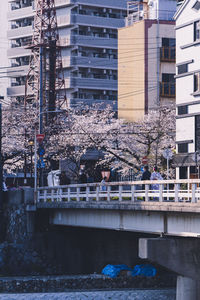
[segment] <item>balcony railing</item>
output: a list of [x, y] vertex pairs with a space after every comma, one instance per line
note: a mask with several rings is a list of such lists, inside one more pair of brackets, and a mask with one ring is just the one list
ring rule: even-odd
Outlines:
[[175, 47], [161, 47], [160, 50], [160, 60], [163, 62], [175, 62], [175, 56], [176, 54]]
[[175, 96], [175, 83], [165, 82], [160, 82], [160, 96], [163, 97], [170, 98], [174, 98]]

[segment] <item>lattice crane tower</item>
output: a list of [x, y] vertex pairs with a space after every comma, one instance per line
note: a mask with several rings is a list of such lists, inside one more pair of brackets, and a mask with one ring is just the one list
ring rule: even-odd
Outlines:
[[34, 20], [34, 28], [32, 42], [27, 48], [32, 50], [31, 59], [30, 57], [29, 71], [27, 75], [25, 91], [25, 102], [34, 105], [34, 110], [36, 106], [36, 112], [39, 117], [40, 134], [43, 132], [43, 127], [44, 121], [47, 125], [54, 115], [55, 117], [55, 111], [67, 108], [67, 102], [66, 97], [64, 75], [62, 65], [61, 47], [60, 47], [55, 4], [55, 0], [35, 0], [36, 13]]

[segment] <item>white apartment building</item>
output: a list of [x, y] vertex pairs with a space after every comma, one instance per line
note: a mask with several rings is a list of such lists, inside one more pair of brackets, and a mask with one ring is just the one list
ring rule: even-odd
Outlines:
[[7, 88], [9, 83], [6, 72], [6, 68], [8, 65], [7, 51], [8, 47], [7, 32], [8, 23], [7, 22], [7, 15], [8, 5], [7, 0], [1, 0], [0, 3], [0, 18], [1, 22], [0, 31], [0, 49], [1, 53], [0, 64], [0, 96], [4, 97], [4, 100], [0, 100], [3, 103], [7, 103], [8, 101], [6, 96], [7, 94]]
[[198, 176], [197, 168], [199, 157], [198, 150], [200, 153], [200, 1], [194, 0], [185, 0], [179, 8], [179, 9], [175, 15], [176, 25], [176, 65], [177, 69], [176, 76], [176, 101], [177, 109], [176, 132], [177, 154], [175, 161], [177, 168], [177, 178], [194, 178]]
[[[67, 97], [69, 106], [73, 107], [81, 104], [86, 105], [90, 105], [94, 103], [102, 103], [112, 105], [117, 110], [117, 28], [124, 26], [126, 11], [126, 0], [55, 0], [59, 33], [62, 47], [64, 47], [62, 51]], [[8, 51], [8, 57], [11, 65], [16, 73], [10, 73], [10, 86], [7, 91], [9, 97], [19, 99], [23, 98], [25, 90], [25, 79], [28, 69], [30, 51], [24, 48], [31, 40], [33, 32], [34, 8], [34, 0], [9, 0], [9, 10], [8, 14], [9, 28], [7, 35], [10, 42], [10, 47]]]

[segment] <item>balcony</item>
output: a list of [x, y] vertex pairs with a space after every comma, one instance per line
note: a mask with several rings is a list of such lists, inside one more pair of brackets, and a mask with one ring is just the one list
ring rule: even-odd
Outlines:
[[63, 58], [63, 67], [65, 68], [78, 66], [85, 67], [97, 68], [106, 69], [117, 69], [117, 59], [100, 58], [88, 57], [84, 57], [79, 56], [75, 57], [69, 57]]
[[111, 8], [115, 7], [117, 9], [126, 9], [126, 2], [123, 0], [117, 0], [119, 1], [113, 0], [108, 0], [110, 1], [104, 0], [55, 0], [55, 6], [65, 6], [72, 5], [77, 3], [78, 4], [90, 6], [107, 8]]
[[14, 58], [18, 57], [29, 56], [31, 54], [31, 50], [25, 49], [22, 47], [14, 47], [16, 48], [11, 48], [7, 50], [7, 54], [8, 58]]
[[173, 98], [175, 98], [175, 83], [164, 82], [160, 82], [160, 97]]
[[64, 7], [68, 6], [73, 5], [75, 1], [73, 0], [55, 0], [55, 6], [58, 7]]
[[82, 88], [89, 89], [106, 90], [113, 90], [117, 91], [117, 80], [102, 79], [86, 78], [77, 77], [73, 77], [71, 78], [66, 78], [65, 81], [65, 88], [67, 89], [71, 89]]
[[7, 69], [8, 74], [6, 75], [9, 77], [25, 76], [27, 75], [29, 67], [29, 65], [25, 65], [21, 66], [18, 66]]
[[163, 62], [174, 62], [175, 64], [175, 60], [176, 54], [175, 47], [161, 47], [160, 50], [160, 61]]
[[77, 35], [71, 37], [71, 43], [74, 45], [78, 45], [92, 47], [110, 48], [118, 49], [117, 48], [117, 39], [109, 38], [104, 38], [91, 36]]
[[20, 85], [22, 86], [14, 86], [7, 88], [7, 96], [11, 96], [9, 97], [16, 96], [21, 96], [25, 95], [25, 85]]
[[73, 15], [74, 19], [74, 23], [81, 25], [92, 26], [95, 24], [95, 26], [111, 28], [118, 28], [123, 27], [125, 26], [125, 22], [124, 19], [110, 18], [100, 17], [87, 15], [75, 14], [77, 15]]
[[118, 9], [126, 9], [126, 1], [122, 0], [104, 0], [78, 0], [73, 1], [76, 3], [77, 2], [80, 4], [84, 5], [84, 4], [88, 6], [99, 6], [105, 8], [110, 8], [114, 7]]
[[108, 38], [96, 37], [87, 35], [76, 35], [72, 36], [66, 37], [61, 37], [60, 40], [60, 45], [63, 47], [67, 47], [79, 45], [81, 46], [92, 47], [109, 48], [113, 49], [117, 49], [117, 39], [112, 38]]
[[12, 21], [20, 19], [29, 17], [33, 17], [34, 16], [34, 12], [32, 8], [32, 6], [28, 6], [30, 7], [26, 7], [10, 11], [9, 13], [8, 11], [7, 17], [9, 21]]
[[31, 26], [23, 26], [25, 27], [20, 27], [15, 29], [9, 30], [7, 31], [7, 35], [8, 39], [16, 39], [22, 37], [32, 36], [33, 34], [33, 27]]

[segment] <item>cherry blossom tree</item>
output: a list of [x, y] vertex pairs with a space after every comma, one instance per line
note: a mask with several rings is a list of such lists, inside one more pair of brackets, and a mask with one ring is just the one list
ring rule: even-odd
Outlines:
[[[95, 107], [85, 107], [77, 111], [71, 110], [60, 112], [55, 114], [51, 121], [44, 124], [44, 132], [45, 134], [44, 147], [46, 151], [44, 157], [47, 167], [52, 160], [67, 160], [71, 162], [77, 177], [80, 168], [82, 157], [86, 154], [88, 150], [95, 149], [101, 153], [101, 158], [95, 163], [101, 167], [105, 166], [109, 168], [115, 169], [126, 175], [131, 168], [135, 171], [140, 170], [142, 163], [142, 157], [147, 156], [150, 167], [155, 164], [161, 166], [163, 162], [162, 157], [163, 148], [174, 148], [175, 144], [175, 111], [171, 108], [164, 108], [157, 111], [153, 111], [143, 117], [142, 121], [132, 123], [115, 117], [115, 114], [110, 107], [103, 108]], [[37, 131], [38, 122], [38, 118], [33, 109], [25, 108], [13, 104], [3, 111], [3, 135], [2, 139], [4, 164], [6, 169], [12, 171], [17, 168], [23, 167], [25, 155], [30, 155], [27, 145], [27, 140], [34, 135], [35, 125]]]

